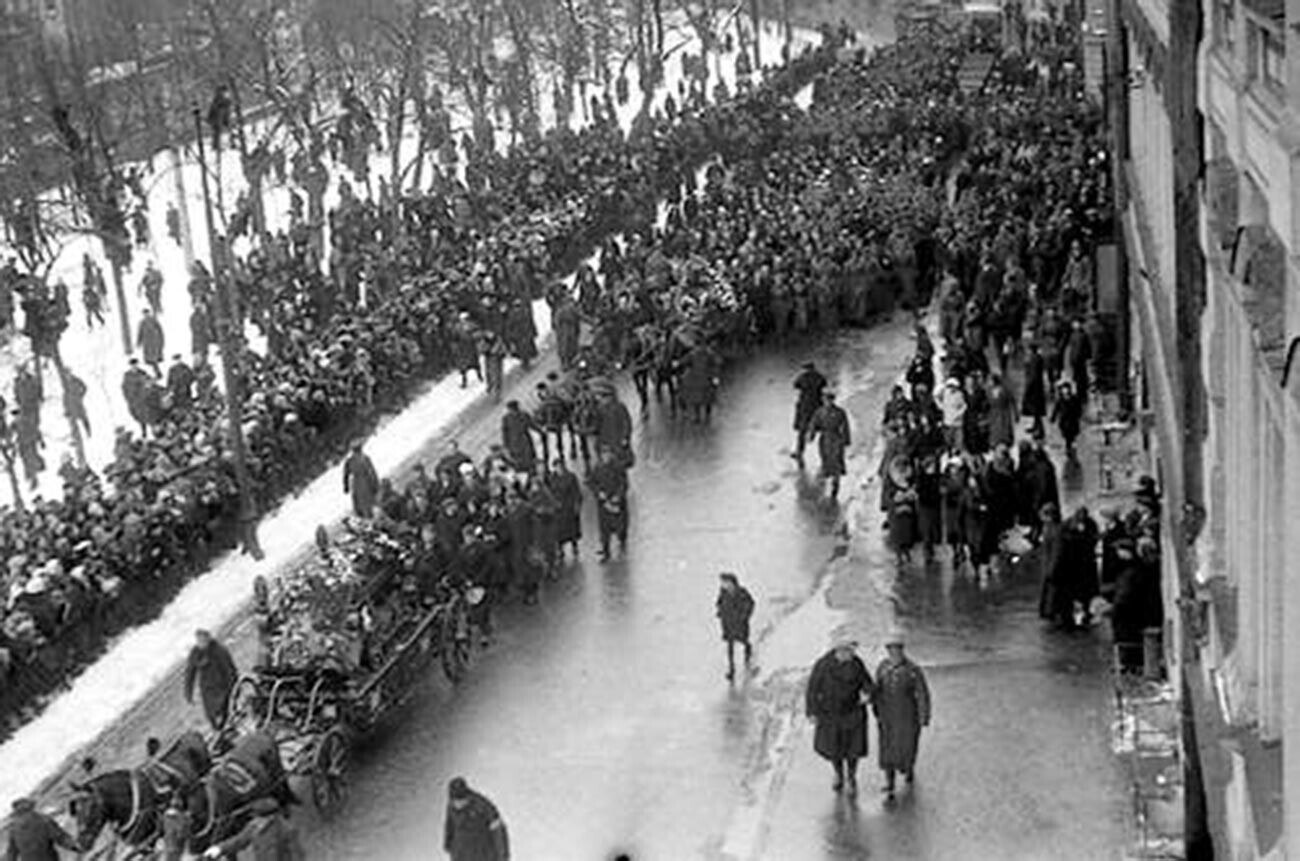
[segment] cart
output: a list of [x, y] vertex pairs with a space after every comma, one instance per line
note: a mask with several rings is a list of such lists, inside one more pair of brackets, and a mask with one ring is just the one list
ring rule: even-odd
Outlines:
[[354, 743], [407, 700], [435, 660], [453, 684], [464, 677], [472, 652], [470, 609], [483, 598], [482, 589], [458, 587], [445, 578], [427, 593], [411, 587], [410, 573], [391, 560], [382, 570], [355, 583], [347, 600], [352, 616], [367, 619], [367, 629], [359, 635], [357, 660], [353, 663], [313, 653], [300, 642], [273, 633], [271, 658], [238, 680], [230, 698], [228, 728], [236, 734], [256, 729], [268, 730], [275, 739], [290, 778], [306, 782], [313, 804], [324, 820], [333, 817], [345, 799], [349, 761]]

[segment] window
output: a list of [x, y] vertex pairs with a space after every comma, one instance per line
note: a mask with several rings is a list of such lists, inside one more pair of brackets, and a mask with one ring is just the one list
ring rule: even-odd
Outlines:
[[1236, 0], [1214, 0], [1213, 11], [1213, 35], [1216, 44], [1221, 47], [1230, 55], [1235, 48], [1234, 34], [1236, 23]]
[[1248, 28], [1249, 77], [1252, 82], [1260, 82], [1278, 93], [1285, 92], [1286, 68], [1285, 45], [1282, 35], [1272, 27], [1251, 19]]

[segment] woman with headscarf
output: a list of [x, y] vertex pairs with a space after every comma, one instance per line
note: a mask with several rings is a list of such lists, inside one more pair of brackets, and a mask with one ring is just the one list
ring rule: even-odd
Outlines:
[[820, 658], [813, 667], [806, 690], [805, 707], [807, 716], [815, 722], [814, 751], [832, 763], [835, 773], [833, 788], [837, 791], [843, 789], [851, 796], [857, 793], [856, 769], [858, 761], [868, 753], [867, 706], [874, 694], [874, 683], [865, 664], [856, 653], [857, 642], [849, 637], [840, 637], [832, 649]]

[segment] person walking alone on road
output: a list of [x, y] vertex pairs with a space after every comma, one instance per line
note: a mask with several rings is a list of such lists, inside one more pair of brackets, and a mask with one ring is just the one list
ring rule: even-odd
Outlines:
[[752, 661], [752, 646], [750, 642], [750, 622], [755, 606], [753, 598], [749, 591], [739, 584], [738, 578], [734, 573], [724, 572], [719, 577], [721, 584], [716, 603], [716, 614], [721, 623], [722, 636], [727, 648], [728, 671], [725, 678], [734, 681], [735, 673], [734, 651], [737, 643], [743, 644], [745, 665], [749, 667]]
[[13, 801], [5, 861], [57, 861], [61, 857], [57, 848], [62, 847], [77, 852], [80, 848], [74, 839], [51, 817], [37, 810], [33, 801], [27, 798], [21, 798]]
[[450, 781], [448, 792], [449, 797], [444, 830], [444, 849], [450, 855], [451, 861], [509, 861], [509, 842], [507, 828], [496, 806], [483, 795], [470, 789], [463, 777], [456, 777]]
[[850, 796], [857, 795], [856, 769], [858, 761], [868, 753], [867, 706], [874, 694], [874, 683], [864, 663], [855, 653], [857, 642], [849, 638], [841, 638], [832, 650], [819, 659], [813, 667], [806, 691], [806, 714], [815, 721], [814, 750], [832, 763], [835, 771], [834, 790], [845, 789]]
[[354, 447], [344, 466], [344, 493], [351, 493], [354, 515], [368, 519], [372, 516], [380, 484], [378, 474], [370, 458], [364, 453], [362, 445], [358, 443]]
[[823, 402], [823, 393], [827, 385], [827, 380], [817, 369], [813, 361], [803, 363], [802, 370], [792, 383], [798, 394], [795, 409], [794, 428], [797, 434], [794, 458], [802, 464], [804, 451], [812, 430], [812, 421]]
[[877, 667], [875, 692], [872, 705], [877, 719], [879, 742], [879, 766], [885, 774], [885, 792], [892, 796], [895, 790], [896, 772], [902, 772], [906, 781], [912, 784], [921, 730], [929, 725], [931, 714], [931, 701], [925, 676], [921, 669], [905, 655], [902, 634], [892, 632], [885, 641], [887, 655]]
[[829, 497], [832, 502], [837, 501], [841, 479], [846, 470], [845, 461], [845, 452], [851, 444], [851, 432], [847, 413], [835, 403], [835, 393], [826, 391], [823, 396], [824, 403], [814, 416], [811, 425], [812, 434], [818, 442], [822, 476], [829, 480], [830, 490]]
[[184, 683], [184, 695], [187, 702], [192, 704], [195, 685], [197, 681], [204, 713], [214, 730], [221, 730], [225, 723], [229, 697], [238, 679], [238, 672], [234, 661], [226, 647], [216, 640], [207, 630], [199, 629], [196, 633], [196, 645], [191, 649], [187, 661]]

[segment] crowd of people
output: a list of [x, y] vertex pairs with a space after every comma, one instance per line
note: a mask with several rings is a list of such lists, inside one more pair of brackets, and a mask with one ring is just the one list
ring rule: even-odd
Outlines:
[[[386, 410], [399, 407], [427, 377], [484, 361], [490, 379], [506, 354], [528, 361], [537, 355], [531, 302], [593, 247], [616, 230], [653, 224], [655, 198], [709, 156], [737, 157], [753, 145], [775, 146], [781, 133], [765, 124], [786, 98], [835, 60], [834, 43], [794, 59], [750, 95], [714, 105], [695, 102], [661, 111], [633, 137], [619, 131], [610, 105], [593, 104], [596, 123], [578, 132], [560, 128], [503, 156], [470, 146], [466, 182], [443, 175], [430, 191], [379, 202], [348, 195], [330, 216], [331, 270], [322, 276], [309, 239], [319, 225], [285, 232], [230, 268], [245, 294], [247, 317], [268, 339], [265, 353], [242, 346], [238, 375], [255, 497], [264, 508], [310, 477]], [[189, 281], [193, 365], [178, 357], [161, 379], [160, 341], [147, 325], [139, 332], [150, 353], [130, 368], [122, 384], [140, 433], [119, 429], [113, 461], [101, 475], [64, 464], [65, 495], [0, 515], [0, 547], [6, 560], [4, 625], [0, 627], [0, 710], [10, 731], [21, 712], [100, 648], [107, 633], [150, 616], [172, 592], [231, 539], [241, 518], [222, 405], [208, 358], [221, 312], [211, 273], [197, 265]], [[166, 293], [152, 277], [148, 290]]]

